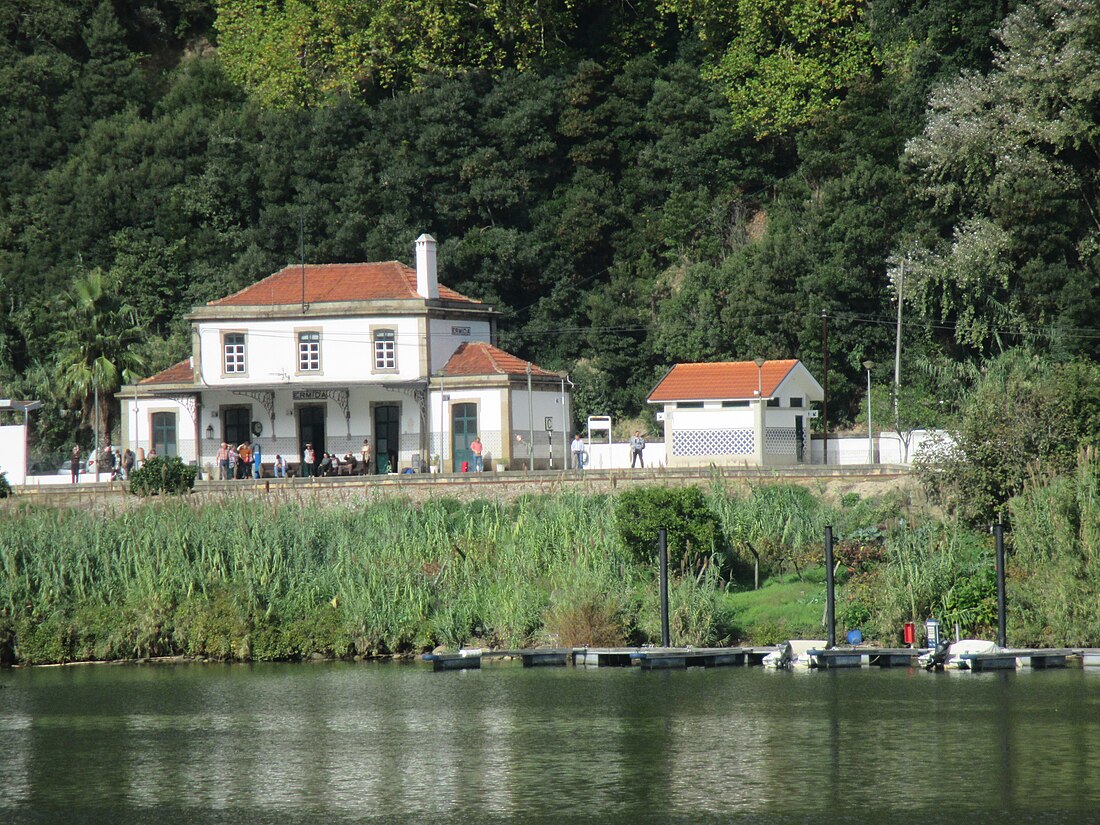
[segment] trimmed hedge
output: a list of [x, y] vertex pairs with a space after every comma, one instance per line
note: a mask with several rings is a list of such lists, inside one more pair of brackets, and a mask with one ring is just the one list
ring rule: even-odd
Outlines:
[[141, 468], [132, 472], [130, 478], [130, 491], [136, 495], [145, 496], [156, 495], [161, 493], [176, 494], [189, 493], [194, 486], [196, 475], [196, 467], [184, 464], [178, 457], [167, 457], [155, 456], [145, 462]]

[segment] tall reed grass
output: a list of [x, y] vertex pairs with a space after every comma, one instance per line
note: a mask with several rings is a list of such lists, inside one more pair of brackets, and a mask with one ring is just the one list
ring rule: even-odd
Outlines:
[[[613, 497], [566, 492], [503, 502], [436, 499], [417, 505], [400, 498], [321, 508], [294, 503], [270, 504], [233, 499], [203, 506], [168, 500], [113, 517], [60, 510], [4, 511], [0, 514], [0, 659], [34, 662], [143, 657], [174, 654], [243, 659], [292, 659], [317, 655], [345, 657], [414, 652], [437, 646], [642, 643], [660, 638], [655, 564], [623, 549]], [[752, 579], [732, 580], [745, 543], [769, 549], [769, 570], [797, 567], [799, 558], [820, 559], [823, 524], [834, 524], [839, 534], [881, 523], [894, 506], [855, 501], [836, 508], [801, 490], [769, 486], [733, 493], [715, 484], [706, 499], [721, 528], [724, 543], [697, 566], [672, 571], [672, 638], [682, 644], [708, 645], [745, 639], [728, 602], [730, 589], [751, 586]], [[674, 560], [684, 549], [669, 547]]]
[[1018, 644], [1092, 646], [1100, 640], [1097, 621], [1100, 616], [1100, 458], [1094, 448], [1079, 453], [1075, 474], [1052, 479], [1033, 477], [1026, 483], [1024, 492], [1009, 502], [1011, 531], [1007, 534], [1012, 552], [1006, 566], [1009, 576], [1010, 614], [1009, 631]]
[[457, 646], [475, 639], [508, 646], [538, 642], [547, 609], [581, 591], [597, 598], [632, 592], [648, 576], [623, 554], [613, 533], [610, 499], [566, 494], [522, 499], [514, 504], [436, 500], [419, 507], [398, 499], [352, 508], [313, 509], [294, 505], [271, 506], [234, 501], [196, 508], [183, 503], [152, 505], [112, 519], [56, 510], [0, 517], [0, 620], [14, 631], [15, 655], [25, 661], [128, 657], [176, 653], [243, 658], [291, 658], [318, 653], [341, 656], [421, 650], [439, 644]]

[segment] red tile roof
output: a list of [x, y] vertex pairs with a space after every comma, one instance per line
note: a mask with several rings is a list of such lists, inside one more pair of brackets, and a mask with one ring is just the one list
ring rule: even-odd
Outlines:
[[[375, 263], [309, 264], [305, 266], [305, 302], [311, 304], [331, 302], [417, 299], [415, 270], [397, 261]], [[208, 306], [266, 306], [299, 304], [303, 301], [302, 265], [289, 265], [272, 275], [229, 296], [208, 302]], [[443, 285], [439, 285], [440, 299], [480, 304]]]
[[[466, 342], [461, 344], [442, 369], [442, 374], [447, 377], [458, 376], [512, 375], [526, 375], [527, 362], [486, 342]], [[532, 376], [559, 378], [556, 373], [550, 372], [532, 364]]]
[[190, 359], [188, 358], [153, 375], [137, 382], [142, 385], [155, 384], [174, 384], [193, 383], [194, 375]]
[[771, 397], [778, 386], [798, 362], [794, 359], [768, 361], [759, 369], [754, 361], [710, 363], [692, 363], [675, 365], [658, 384], [649, 396], [648, 401], [655, 402], [690, 400], [716, 400], [749, 399], [756, 397], [756, 391], [762, 386], [763, 397]]

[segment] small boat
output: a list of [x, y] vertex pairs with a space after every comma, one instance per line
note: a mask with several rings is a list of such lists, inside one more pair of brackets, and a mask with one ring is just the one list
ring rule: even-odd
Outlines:
[[764, 657], [762, 663], [764, 667], [777, 668], [808, 668], [817, 666], [816, 656], [811, 655], [811, 651], [823, 650], [829, 646], [826, 640], [788, 640], [778, 645], [776, 650]]
[[971, 669], [967, 657], [974, 654], [996, 653], [1002, 650], [995, 642], [975, 639], [964, 639], [953, 642], [943, 642], [934, 649], [920, 656], [918, 660], [922, 666], [929, 670], [955, 669], [966, 670]]

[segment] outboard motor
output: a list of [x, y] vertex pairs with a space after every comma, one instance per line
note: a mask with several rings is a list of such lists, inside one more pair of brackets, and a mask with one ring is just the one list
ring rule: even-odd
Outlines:
[[951, 644], [949, 639], [942, 639], [937, 641], [935, 646], [929, 655], [925, 663], [925, 669], [929, 671], [943, 671], [948, 657], [948, 652]]

